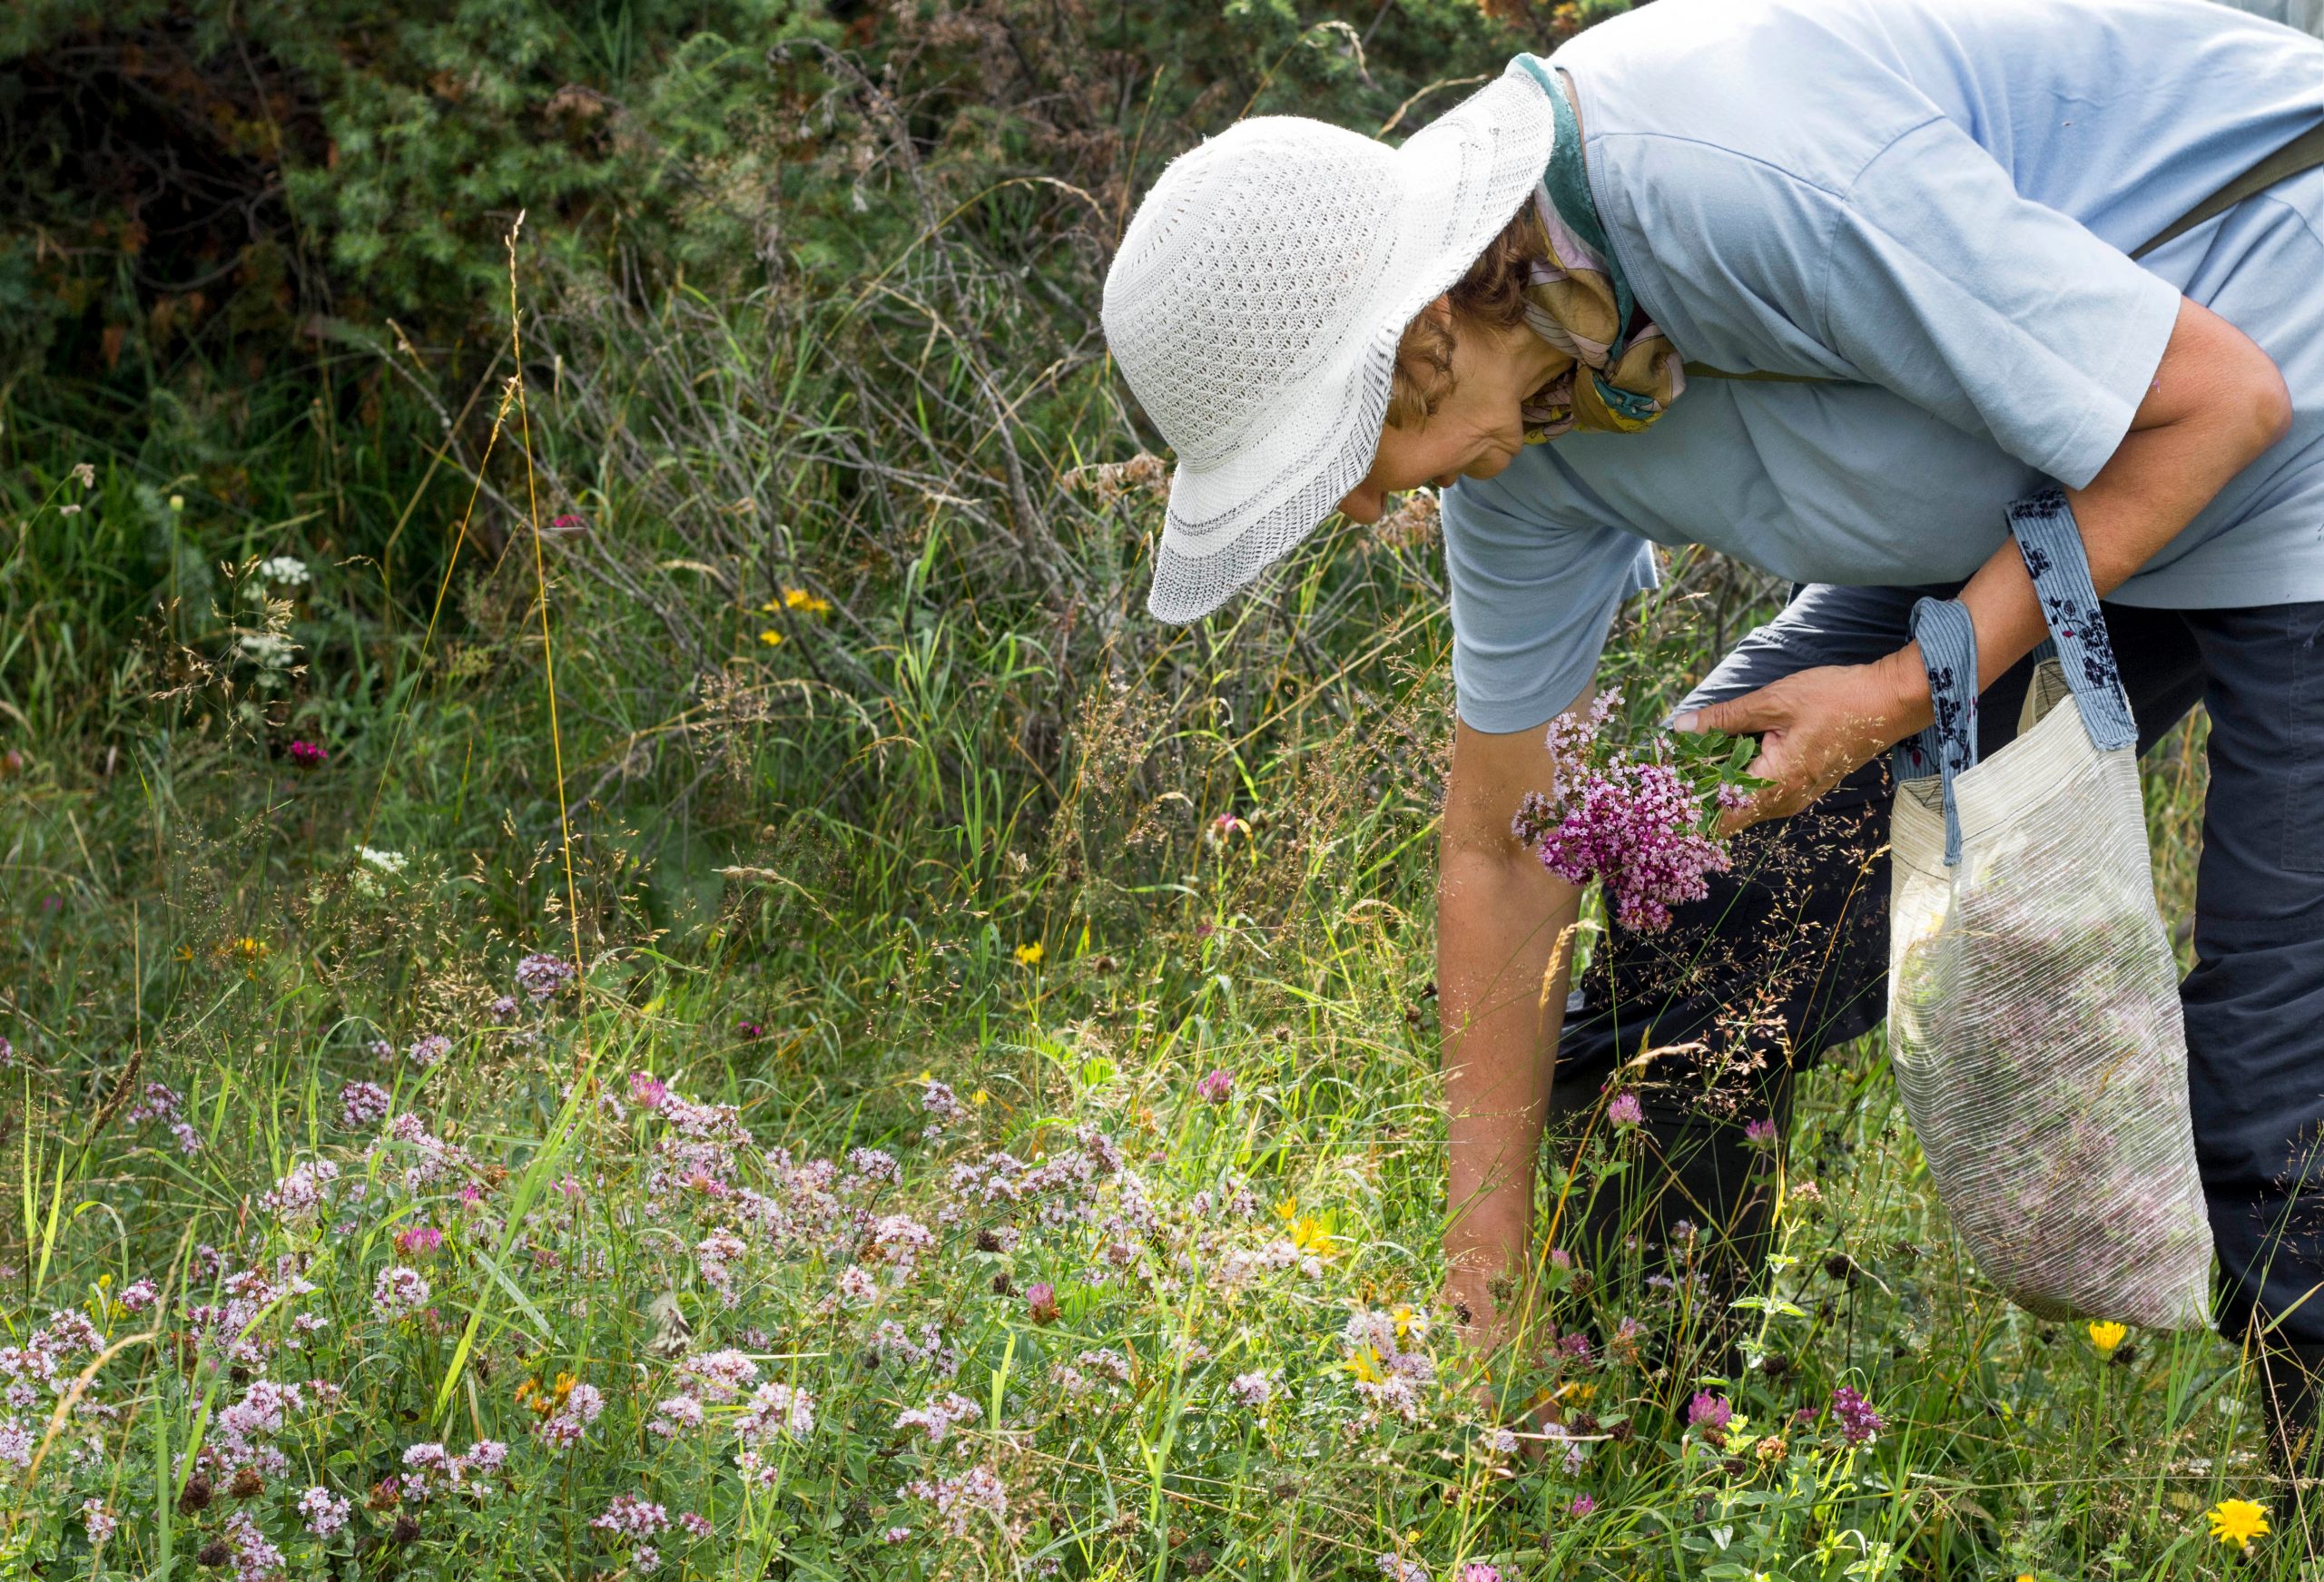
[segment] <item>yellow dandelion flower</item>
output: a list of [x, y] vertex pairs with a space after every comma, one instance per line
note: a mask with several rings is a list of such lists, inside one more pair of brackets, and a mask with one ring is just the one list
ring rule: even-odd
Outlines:
[[2114, 1322], [2092, 1322], [2087, 1326], [2087, 1333], [2092, 1343], [2102, 1356], [2110, 1356], [2122, 1343], [2127, 1333], [2126, 1325]]
[[1287, 1195], [1274, 1205], [1273, 1213], [1278, 1219], [1287, 1223], [1295, 1223], [1298, 1217], [1297, 1201], [1295, 1196]]
[[1314, 1215], [1302, 1215], [1294, 1223], [1291, 1239], [1300, 1251], [1321, 1256], [1331, 1256], [1333, 1237]]
[[758, 634], [758, 641], [761, 644], [772, 647], [782, 644], [785, 640], [784, 634], [779, 631], [771, 628], [763, 630]]
[[2270, 1531], [2265, 1506], [2248, 1500], [2235, 1498], [2222, 1500], [2208, 1513], [2211, 1537], [2222, 1544], [2232, 1544], [2241, 1552], [2249, 1552], [2251, 1538], [2267, 1535]]
[[1043, 945], [1038, 941], [1019, 945], [1014, 951], [1014, 958], [1020, 966], [1036, 967], [1042, 961], [1045, 952]]
[[822, 614], [829, 612], [832, 607], [830, 601], [802, 588], [785, 588], [783, 593], [783, 602], [785, 608], [811, 614]]

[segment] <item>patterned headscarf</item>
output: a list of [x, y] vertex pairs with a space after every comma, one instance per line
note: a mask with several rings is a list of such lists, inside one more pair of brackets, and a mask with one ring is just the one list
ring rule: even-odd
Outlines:
[[1530, 221], [1531, 262], [1522, 291], [1527, 326], [1570, 360], [1521, 403], [1526, 444], [1540, 443], [1572, 431], [1638, 432], [1651, 425], [1686, 388], [1682, 363], [1666, 336], [1649, 321], [1626, 337], [1635, 301], [1608, 245], [1584, 172], [1578, 121], [1561, 84], [1549, 68], [1529, 54], [1519, 58], [1541, 83], [1552, 104], [1557, 126], [1551, 163], [1521, 215]]

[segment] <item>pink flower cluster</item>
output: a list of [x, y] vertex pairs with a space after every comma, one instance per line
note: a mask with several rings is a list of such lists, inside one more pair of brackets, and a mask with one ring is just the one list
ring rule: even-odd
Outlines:
[[955, 1392], [947, 1392], [921, 1408], [899, 1414], [894, 1426], [900, 1430], [917, 1428], [924, 1430], [931, 1444], [941, 1444], [954, 1426], [965, 1422], [971, 1422], [981, 1417], [982, 1411], [977, 1403]]
[[365, 1081], [350, 1083], [341, 1087], [340, 1096], [342, 1125], [347, 1129], [358, 1130], [375, 1125], [388, 1115], [391, 1106], [391, 1097], [379, 1084]]
[[1547, 868], [1574, 885], [1601, 879], [1617, 922], [1634, 930], [1657, 933], [1669, 926], [1671, 906], [1708, 895], [1707, 873], [1726, 870], [1729, 860], [1723, 844], [1704, 833], [1700, 799], [1675, 767], [1604, 740], [1605, 727], [1620, 697], [1619, 690], [1601, 694], [1582, 716], [1562, 715], [1549, 728], [1547, 742], [1555, 763], [1551, 791], [1527, 793], [1512, 824], [1518, 840], [1535, 850]]
[[649, 1538], [669, 1528], [672, 1523], [665, 1507], [633, 1495], [622, 1494], [613, 1498], [604, 1514], [591, 1520], [591, 1528], [633, 1539]]
[[207, 1465], [223, 1471], [251, 1465], [271, 1475], [280, 1475], [290, 1467], [286, 1455], [264, 1440], [285, 1430], [290, 1413], [302, 1410], [305, 1403], [300, 1385], [261, 1379], [252, 1382], [242, 1399], [221, 1410], [213, 1420], [201, 1458]]
[[295, 1164], [270, 1192], [260, 1196], [260, 1204], [287, 1223], [311, 1220], [324, 1204], [330, 1185], [341, 1174], [339, 1164], [328, 1160], [313, 1160]]
[[407, 1448], [401, 1459], [407, 1469], [400, 1479], [401, 1497], [415, 1503], [425, 1502], [433, 1493], [470, 1491], [477, 1474], [495, 1472], [504, 1465], [508, 1449], [503, 1440], [483, 1440], [477, 1441], [466, 1455], [453, 1455], [439, 1442], [418, 1442]]
[[419, 1272], [405, 1265], [391, 1265], [380, 1271], [375, 1281], [372, 1300], [374, 1308], [383, 1319], [393, 1322], [411, 1316], [426, 1306], [432, 1293], [428, 1282]]
[[319, 1538], [328, 1538], [346, 1526], [351, 1516], [351, 1503], [345, 1498], [332, 1495], [327, 1488], [316, 1486], [308, 1489], [300, 1497], [297, 1508], [310, 1532]]
[[1229, 1385], [1229, 1392], [1238, 1404], [1250, 1410], [1256, 1411], [1266, 1406], [1275, 1394], [1275, 1384], [1271, 1374], [1265, 1371], [1253, 1371], [1234, 1377]]
[[254, 1518], [247, 1510], [235, 1510], [225, 1520], [225, 1538], [235, 1563], [237, 1582], [269, 1582], [281, 1574], [285, 1565], [282, 1552], [266, 1538]]
[[771, 1459], [761, 1449], [778, 1435], [803, 1440], [813, 1430], [815, 1421], [814, 1400], [807, 1391], [773, 1381], [760, 1385], [735, 1424], [741, 1443], [734, 1463], [746, 1483], [772, 1488], [780, 1473], [780, 1458]]
[[965, 1537], [980, 1514], [998, 1521], [1006, 1518], [1009, 1503], [1005, 1487], [996, 1474], [985, 1468], [975, 1467], [953, 1476], [933, 1481], [920, 1479], [908, 1484], [903, 1492], [933, 1504], [953, 1537]]
[[814, 1400], [807, 1391], [777, 1382], [768, 1382], [758, 1387], [735, 1425], [738, 1434], [747, 1440], [763, 1441], [779, 1432], [793, 1440], [803, 1440], [814, 1430]]
[[577, 977], [576, 969], [571, 963], [552, 955], [536, 953], [526, 956], [518, 964], [514, 974], [517, 984], [536, 1003], [547, 1000]]

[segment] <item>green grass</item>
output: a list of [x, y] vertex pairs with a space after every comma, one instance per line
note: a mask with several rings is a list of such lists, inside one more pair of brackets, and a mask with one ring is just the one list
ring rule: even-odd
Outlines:
[[[1874, 1037], [1827, 1057], [1783, 1145], [1782, 1253], [1746, 1310], [1740, 1370], [1694, 1300], [1616, 1252], [1553, 1275], [1541, 1331], [1591, 1343], [1480, 1367], [1434, 1312], [1444, 1173], [1431, 998], [1433, 829], [1451, 707], [1433, 553], [1338, 526], [1208, 630], [1160, 631], [1139, 613], [1153, 496], [1061, 486], [1074, 464], [1137, 448], [1096, 363], [1010, 385], [1008, 424], [984, 402], [985, 353], [935, 318], [882, 300], [707, 302], [680, 294], [651, 307], [547, 301], [525, 394], [494, 442], [397, 417], [325, 429], [261, 390], [232, 440], [164, 426], [105, 453], [67, 423], [10, 419], [0, 657], [0, 1031], [9, 1038], [0, 1312], [14, 1346], [49, 1333], [59, 1371], [9, 1408], [0, 1576], [187, 1577], [280, 1563], [285, 1575], [572, 1578], [645, 1574], [635, 1542], [590, 1526], [624, 1495], [701, 1518], [647, 1538], [671, 1577], [1378, 1577], [1385, 1557], [1442, 1579], [1474, 1561], [1528, 1577], [2044, 1577], [2296, 1575], [2294, 1515], [2266, 1479], [2235, 1351], [2212, 1339], [2140, 1336], [2113, 1354], [2008, 1307], [1968, 1270], [1931, 1194]], [[1699, 557], [1620, 631], [1609, 668], [1648, 719], [1766, 604], [1762, 583]], [[2184, 911], [2201, 787], [2197, 736], [2157, 751], [2149, 784], [2165, 900]], [[1654, 1163], [1606, 1136], [1558, 1164], [1580, 1193], [1630, 1190]], [[2202, 1511], [2230, 1497], [2269, 1500], [2277, 1529], [2241, 1558], [2209, 1538]], [[1546, 1392], [1575, 1452], [1497, 1449], [1492, 1430]], [[965, 319], [1004, 339], [1023, 304], [989, 280], [956, 284]], [[533, 1000], [515, 974], [533, 951], [585, 963], [580, 981]], [[603, 1409], [565, 1446], [543, 1437], [564, 1378]], [[1850, 1446], [1827, 1405], [1842, 1383], [1869, 1398], [1886, 1426]], [[505, 1461], [415, 1472], [408, 1450], [491, 1440]], [[1708, 1390], [1748, 1420], [1713, 1447], [1685, 1412]], [[338, 1168], [310, 1211], [265, 1196], [318, 1161]], [[319, 1538], [297, 1508], [314, 1488], [352, 1509]], [[690, 1359], [743, 1353], [743, 1388], [706, 1384]], [[428, 1288], [409, 1312], [375, 1300], [394, 1267]], [[247, 1403], [266, 1381], [302, 1387], [278, 1423]], [[295, 673], [245, 651], [267, 630], [297, 644]], [[1394, 1350], [1422, 1357], [1408, 1400], [1383, 1391]], [[258, 592], [272, 555], [301, 557], [311, 580]], [[898, 1418], [935, 1406], [958, 1418], [940, 1440]], [[578, 516], [539, 556], [527, 522]], [[930, 1135], [930, 1077], [960, 1105]], [[349, 1125], [343, 1088], [388, 1093]], [[85, 1500], [120, 1524], [93, 1542]]]

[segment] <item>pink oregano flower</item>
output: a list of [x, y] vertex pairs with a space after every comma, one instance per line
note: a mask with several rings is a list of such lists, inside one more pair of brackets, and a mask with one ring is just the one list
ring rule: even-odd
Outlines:
[[1632, 746], [1608, 741], [1606, 727], [1621, 698], [1619, 689], [1600, 694], [1585, 713], [1561, 715], [1549, 726], [1546, 741], [1553, 760], [1553, 781], [1548, 792], [1528, 792], [1512, 821], [1512, 831], [1553, 872], [1575, 885], [1600, 879], [1616, 921], [1633, 930], [1656, 933], [1669, 927], [1672, 906], [1708, 895], [1707, 874], [1729, 868], [1725, 844], [1715, 833], [1715, 811], [1736, 804], [1731, 786], [1700, 792], [1664, 754], [1665, 745]]

